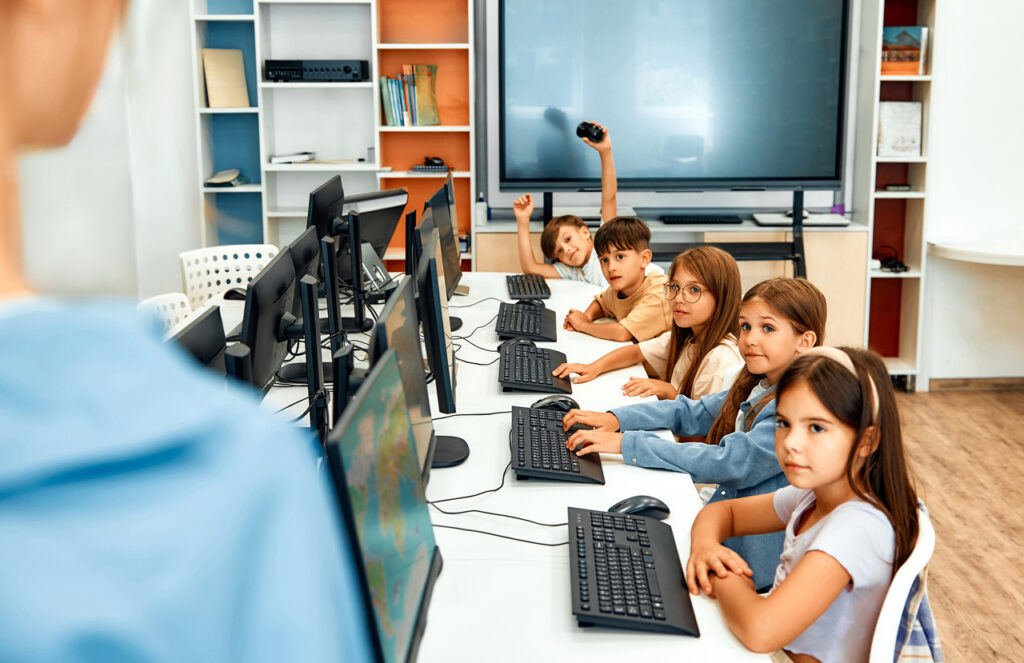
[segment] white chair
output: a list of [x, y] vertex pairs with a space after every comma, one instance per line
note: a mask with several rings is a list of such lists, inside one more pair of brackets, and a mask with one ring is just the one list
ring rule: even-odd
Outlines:
[[234, 287], [245, 288], [253, 278], [278, 252], [278, 247], [268, 244], [250, 244], [248, 245], [229, 245], [197, 249], [183, 252], [179, 256], [185, 293], [192, 308], [196, 309], [212, 297]]
[[191, 313], [192, 309], [186, 296], [179, 292], [175, 292], [153, 296], [138, 302], [137, 311], [151, 313], [160, 319], [165, 333], [181, 322]]
[[894, 576], [881, 608], [872, 641], [869, 660], [872, 663], [891, 663], [894, 659], [897, 636], [902, 616], [914, 581], [924, 570], [931, 558], [935, 547], [935, 533], [927, 512], [922, 507], [919, 511], [919, 534], [914, 548], [910, 555]]

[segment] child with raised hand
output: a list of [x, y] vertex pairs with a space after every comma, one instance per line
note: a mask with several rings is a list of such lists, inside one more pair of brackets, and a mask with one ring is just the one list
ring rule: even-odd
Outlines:
[[671, 330], [649, 340], [616, 349], [590, 364], [563, 363], [552, 374], [561, 378], [576, 373], [575, 383], [587, 382], [607, 371], [646, 362], [660, 378], [631, 378], [621, 389], [626, 396], [655, 396], [660, 399], [671, 399], [681, 395], [696, 399], [721, 390], [725, 375], [743, 362], [737, 346], [738, 322], [741, 293], [741, 279], [736, 261], [727, 253], [715, 247], [702, 246], [689, 249], [675, 258], [669, 271], [672, 279], [664, 284], [664, 296], [671, 306], [674, 325]]
[[[546, 278], [558, 278], [583, 281], [607, 287], [607, 283], [601, 271], [590, 231], [583, 220], [574, 215], [565, 215], [553, 218], [545, 225], [541, 237], [541, 249], [545, 257], [552, 261], [550, 265], [535, 259], [529, 236], [529, 221], [534, 209], [532, 194], [525, 194], [513, 202], [513, 211], [517, 225], [517, 242], [520, 265], [524, 274], [536, 274]], [[611, 149], [611, 141], [608, 129], [597, 123], [593, 123], [604, 130], [604, 138], [597, 144], [584, 137], [580, 139], [599, 153], [601, 162], [601, 218], [604, 223], [617, 215], [617, 180]]]
[[[673, 400], [628, 405], [605, 413], [570, 409], [563, 421], [566, 430], [578, 423], [594, 426], [596, 430], [577, 431], [568, 438], [567, 447], [580, 455], [591, 453], [621, 453], [625, 463], [645, 467], [670, 469], [690, 474], [694, 482], [719, 484], [710, 502], [772, 492], [787, 484], [775, 454], [775, 384], [793, 361], [804, 352], [822, 343], [827, 314], [825, 297], [813, 284], [801, 278], [778, 278], [760, 282], [745, 293], [739, 314], [740, 334], [738, 344], [745, 363], [730, 390], [712, 394], [695, 401], [682, 395]], [[782, 548], [782, 533], [729, 539], [724, 543], [749, 563], [757, 589], [767, 589], [771, 585]], [[706, 442], [676, 443], [647, 431], [668, 429], [678, 436], [707, 436]]]
[[[821, 348], [806, 353], [787, 369], [778, 382], [775, 445], [777, 456], [790, 485], [768, 494], [716, 503], [703, 508], [694, 522], [686, 574], [690, 592], [717, 595], [727, 625], [748, 648], [762, 652], [784, 649], [782, 660], [811, 661], [867, 662], [874, 627], [894, 572], [906, 561], [915, 545], [919, 529], [917, 496], [909, 478], [893, 389], [882, 360], [869, 350]], [[758, 596], [750, 582], [745, 562], [719, 542], [727, 537], [785, 531], [785, 545], [769, 596]]]
[[[664, 273], [647, 272], [653, 255], [649, 247], [651, 233], [646, 224], [638, 218], [618, 217], [603, 224], [595, 235], [594, 246], [599, 257], [602, 272], [610, 287], [595, 297], [585, 311], [570, 309], [564, 321], [564, 328], [608, 340], [623, 341], [644, 341], [660, 335], [672, 327], [671, 303], [665, 299], [663, 286], [668, 280]], [[601, 317], [611, 317], [613, 322], [594, 322]]]

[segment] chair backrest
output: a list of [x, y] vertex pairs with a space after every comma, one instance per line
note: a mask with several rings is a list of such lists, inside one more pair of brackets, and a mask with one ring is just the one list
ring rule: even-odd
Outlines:
[[179, 255], [184, 291], [193, 309], [197, 308], [212, 297], [234, 287], [245, 288], [254, 277], [278, 252], [278, 247], [268, 244], [250, 244], [248, 245], [229, 245], [197, 249], [183, 252]]
[[935, 533], [927, 512], [923, 507], [918, 510], [919, 520], [919, 534], [914, 548], [907, 560], [897, 571], [893, 578], [879, 614], [872, 641], [869, 660], [872, 663], [893, 663], [897, 636], [902, 616], [914, 581], [924, 570], [931, 558], [935, 548]]
[[165, 333], [181, 322], [193, 311], [186, 296], [179, 292], [173, 292], [150, 297], [139, 302], [136, 310], [153, 314], [160, 319]]

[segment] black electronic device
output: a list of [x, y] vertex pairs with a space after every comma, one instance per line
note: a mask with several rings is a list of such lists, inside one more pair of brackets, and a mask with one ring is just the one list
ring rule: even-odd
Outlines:
[[360, 82], [369, 80], [369, 63], [365, 60], [276, 60], [268, 59], [265, 63], [265, 71], [264, 76], [266, 81], [284, 82]]
[[578, 402], [571, 397], [566, 395], [558, 394], [544, 397], [532, 403], [530, 407], [534, 409], [543, 409], [559, 411], [565, 413], [572, 409], [580, 409]]
[[572, 611], [580, 626], [606, 626], [700, 637], [671, 527], [667, 523], [641, 516], [617, 514], [568, 507], [568, 523]]
[[248, 285], [240, 336], [239, 340], [251, 349], [251, 369], [253, 384], [265, 393], [275, 380], [275, 375], [287, 352], [289, 340], [283, 329], [288, 323], [285, 316], [290, 320], [295, 293], [295, 276], [294, 265], [288, 250], [284, 248], [258, 273]]
[[[360, 245], [369, 244], [380, 261], [384, 259], [385, 254], [408, 202], [408, 190], [404, 188], [396, 188], [353, 195], [345, 197], [343, 207], [345, 213], [355, 212], [359, 214], [360, 222]], [[342, 282], [352, 283], [349, 255], [350, 248], [343, 235], [339, 247], [339, 275]], [[364, 269], [364, 284], [368, 276]]]
[[[303, 317], [303, 304], [300, 291], [302, 277], [308, 275], [320, 280], [321, 248], [316, 227], [309, 226], [299, 236], [288, 245], [288, 250], [294, 265], [296, 277], [296, 292], [293, 302], [292, 313], [297, 319]], [[282, 366], [277, 374], [283, 381], [292, 382], [304, 382], [307, 377], [307, 371], [303, 361]], [[330, 362], [325, 362], [322, 367], [321, 374], [329, 381], [332, 374]]]
[[612, 513], [643, 516], [660, 520], [667, 518], [670, 512], [669, 507], [662, 501], [651, 496], [643, 495], [638, 495], [624, 499], [609, 507], [608, 512]]
[[352, 394], [350, 379], [354, 363], [354, 346], [347, 341], [342, 341], [332, 355], [332, 380], [333, 384], [332, 395], [332, 428], [337, 425], [348, 404]]
[[177, 331], [171, 338], [175, 343], [184, 349], [199, 363], [220, 373], [226, 373], [225, 357], [226, 339], [219, 307], [211, 305], [204, 310], [197, 311], [188, 317], [187, 324]]
[[531, 341], [524, 339], [515, 339], [503, 343], [499, 348], [500, 357], [499, 366], [499, 380], [504, 392], [523, 391], [534, 391], [548, 393], [572, 393], [571, 382], [564, 378], [556, 377], [551, 374], [553, 369], [567, 360], [563, 353], [547, 348], [537, 348]]
[[582, 138], [586, 138], [594, 143], [600, 143], [606, 134], [602, 128], [591, 122], [584, 121], [579, 123], [576, 129], [576, 135]]
[[420, 252], [422, 248], [416, 232], [416, 212], [413, 210], [405, 214], [404, 236], [405, 234], [405, 274], [413, 278], [414, 285], [417, 271], [416, 267]]
[[564, 412], [556, 409], [528, 408], [512, 406], [510, 437], [511, 464], [517, 479], [538, 478], [582, 483], [605, 484], [604, 476], [599, 453], [578, 456], [566, 448], [566, 440], [574, 431], [590, 429], [590, 426], [574, 426], [568, 431], [563, 430]]
[[668, 214], [660, 216], [660, 219], [663, 223], [670, 224], [697, 225], [739, 224], [743, 222], [742, 218], [736, 215], [704, 214]]
[[506, 283], [508, 290], [510, 299], [545, 299], [550, 298], [551, 292], [549, 287], [544, 278], [539, 275], [534, 274], [514, 275], [506, 275]]
[[302, 321], [302, 332], [306, 348], [304, 365], [309, 403], [310, 428], [322, 443], [326, 441], [328, 430], [328, 403], [325, 386], [323, 367], [319, 352], [320, 344], [319, 312], [317, 292], [318, 281], [314, 276], [304, 275], [299, 281]]
[[426, 204], [432, 212], [432, 220], [434, 227], [438, 230], [444, 262], [447, 298], [451, 298], [462, 277], [461, 266], [461, 257], [458, 241], [458, 229], [454, 191], [454, 181], [450, 173], [445, 181], [437, 191], [429, 198]]
[[388, 349], [372, 369], [327, 440], [325, 454], [339, 504], [339, 510], [356, 565], [376, 661], [414, 662], [425, 627], [433, 589], [443, 564], [434, 536], [417, 460], [415, 446], [395, 354]]
[[436, 229], [430, 229], [422, 243], [423, 253], [419, 260], [417, 275], [417, 297], [419, 316], [422, 326], [428, 364], [436, 386], [438, 406], [442, 413], [455, 413], [455, 403], [456, 367], [448, 313], [447, 300], [443, 287], [444, 279], [443, 262], [440, 258], [440, 244]]
[[554, 311], [532, 305], [512, 304], [500, 301], [498, 313], [495, 323], [495, 330], [499, 338], [503, 339], [516, 337], [534, 340], [553, 342], [557, 340], [557, 326]]
[[233, 343], [227, 346], [224, 355], [226, 374], [241, 383], [252, 386], [252, 380], [251, 353], [249, 347], [242, 343]]
[[239, 287], [235, 287], [225, 290], [223, 296], [223, 300], [234, 301], [244, 301], [246, 294], [246, 289]]

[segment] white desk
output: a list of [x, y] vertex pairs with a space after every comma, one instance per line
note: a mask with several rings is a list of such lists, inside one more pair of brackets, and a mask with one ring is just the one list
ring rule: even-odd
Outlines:
[[[701, 638], [604, 628], [579, 628], [571, 611], [568, 552], [565, 546], [547, 548], [471, 533], [435, 527], [435, 536], [445, 563], [434, 590], [418, 660], [423, 661], [621, 660], [623, 654], [660, 660], [684, 658], [702, 661], [766, 661], [767, 657], [748, 652], [726, 628], [716, 603], [702, 596], [693, 600]], [[606, 484], [602, 486], [542, 481], [517, 481], [510, 469], [500, 492], [440, 505], [447, 510], [478, 508], [553, 523], [565, 523], [568, 506], [603, 510], [619, 500], [635, 494], [650, 494], [663, 500], [672, 509], [669, 519], [684, 564], [689, 550], [689, 530], [700, 504], [689, 475], [627, 466], [616, 456], [602, 456]], [[434, 422], [436, 433], [462, 436], [470, 444], [470, 457], [458, 467], [432, 470], [427, 490], [428, 500], [456, 496], [496, 487], [510, 456], [508, 437], [510, 414], [481, 417], [459, 417]], [[460, 363], [455, 397], [458, 413], [508, 410], [513, 405], [526, 406], [545, 394], [501, 393], [497, 380], [498, 364], [485, 367]], [[495, 315], [499, 303], [491, 300], [470, 308], [461, 305], [492, 296], [508, 300], [503, 274], [465, 273], [462, 281], [471, 287], [470, 296], [453, 298], [451, 313], [463, 318], [464, 326], [455, 336], [466, 334]], [[567, 541], [566, 527], [548, 528], [480, 514], [447, 516], [431, 508], [433, 522], [485, 530], [545, 542]], [[629, 376], [642, 376], [642, 368], [637, 366], [605, 374], [590, 383], [574, 386], [573, 396], [583, 408], [602, 409], [637, 400], [622, 396], [619, 388]], [[584, 309], [600, 288], [584, 283], [550, 280], [552, 296], [545, 304], [555, 311], [559, 325], [570, 307]], [[559, 328], [557, 344], [545, 344], [566, 353], [570, 361], [590, 361], [620, 345]], [[462, 342], [458, 357], [485, 364], [498, 356]], [[492, 324], [476, 332], [471, 339], [482, 347], [496, 348], [499, 343]]]

